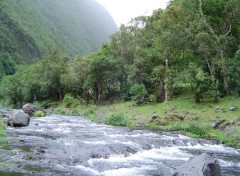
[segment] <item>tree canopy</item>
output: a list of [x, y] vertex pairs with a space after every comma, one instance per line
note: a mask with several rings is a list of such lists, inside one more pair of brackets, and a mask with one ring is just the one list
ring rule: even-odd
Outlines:
[[[27, 68], [34, 74], [41, 74], [41, 79], [37, 79], [32, 85], [38, 86], [34, 92], [46, 90], [45, 94], [40, 92], [38, 97], [44, 98], [55, 97], [61, 98], [64, 94], [68, 93], [84, 98], [87, 103], [92, 100], [96, 103], [106, 100], [111, 100], [115, 98], [121, 98], [125, 100], [135, 100], [139, 102], [155, 100], [160, 101], [166, 101], [174, 98], [185, 89], [191, 90], [194, 94], [196, 102], [200, 102], [202, 98], [209, 98], [216, 102], [221, 97], [236, 93], [240, 94], [240, 47], [240, 2], [236, 0], [173, 0], [166, 10], [159, 9], [154, 12], [152, 16], [147, 17], [143, 16], [132, 19], [128, 25], [122, 25], [119, 31], [112, 35], [109, 43], [105, 44], [94, 54], [86, 56], [76, 56], [75, 59], [69, 61], [62, 56], [51, 54], [46, 56], [44, 60]], [[18, 86], [14, 88], [9, 85], [14, 79], [26, 80], [23, 76], [27, 69], [20, 69], [15, 75], [4, 77], [1, 84], [3, 88], [10, 86], [9, 91], [13, 91], [13, 94], [5, 91], [5, 95], [14, 95], [24, 91]], [[22, 94], [17, 101], [28, 101]], [[35, 71], [41, 68], [40, 72]], [[58, 59], [54, 59], [56, 55]]]

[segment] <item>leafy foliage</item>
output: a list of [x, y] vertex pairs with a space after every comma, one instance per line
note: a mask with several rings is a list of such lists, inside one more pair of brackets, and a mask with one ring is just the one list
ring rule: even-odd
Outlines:
[[36, 64], [27, 67], [25, 66], [20, 68], [16, 74], [10, 76], [6, 76], [2, 79], [0, 87], [0, 92], [1, 96], [8, 100], [9, 103], [15, 104], [25, 102], [31, 102], [36, 100], [42, 100], [46, 99], [50, 97], [57, 99], [61, 98], [63, 95], [63, 89], [60, 82], [60, 75], [65, 73], [65, 66], [68, 58], [60, 53], [56, 50], [52, 50], [47, 54], [45, 55], [44, 59]]
[[36, 117], [44, 117], [45, 115], [46, 114], [42, 111], [36, 111], [33, 116]]
[[[140, 102], [145, 96], [151, 102], [175, 99], [180, 94], [183, 89], [187, 88], [193, 92], [195, 101], [199, 103], [205, 99], [211, 98], [214, 102], [218, 102], [220, 97], [226, 96], [236, 93], [240, 94], [239, 87], [240, 80], [239, 71], [239, 61], [240, 31], [239, 27], [240, 15], [240, 2], [236, 0], [211, 0], [207, 1], [173, 0], [165, 10], [160, 9], [155, 11], [151, 17], [140, 16], [130, 21], [128, 25], [122, 25], [119, 31], [112, 35], [109, 43], [101, 46], [96, 53], [85, 56], [76, 55], [74, 59], [70, 60], [64, 55], [53, 50], [43, 57], [42, 61], [28, 67], [22, 68], [14, 75], [5, 77], [6, 71], [0, 73], [4, 77], [1, 84], [1, 95], [16, 104], [25, 101], [31, 101], [35, 99], [46, 99], [51, 98], [58, 99], [62, 99], [64, 95], [68, 93], [75, 97], [79, 97], [85, 99], [86, 104], [93, 102], [98, 104], [104, 101], [113, 102], [117, 99], [132, 100]], [[59, 7], [59, 5], [47, 7], [59, 14]], [[2, 64], [10, 73], [13, 64]], [[68, 101], [72, 101], [70, 97], [66, 97], [66, 105], [71, 106]], [[71, 0], [66, 7], [75, 9], [70, 5], [76, 0]], [[68, 18], [63, 13], [60, 16], [64, 15], [63, 19], [64, 25]], [[76, 40], [71, 36], [66, 36], [73, 42]], [[58, 24], [56, 18], [54, 22], [60, 28], [62, 24]], [[51, 38], [46, 31], [47, 40]], [[66, 41], [62, 40], [64, 44], [68, 45]], [[30, 36], [36, 38], [40, 36]], [[54, 3], [55, 0], [48, 3]], [[46, 4], [42, 4], [44, 8]]]
[[120, 126], [131, 126], [131, 124], [132, 122], [126, 117], [122, 114], [120, 113], [115, 113], [105, 119], [105, 123], [109, 125]]
[[147, 93], [147, 92], [144, 85], [143, 84], [139, 85], [140, 84], [136, 84], [132, 86], [130, 90], [130, 93], [133, 95], [132, 98], [133, 101], [139, 101], [144, 98], [145, 95], [146, 97]]

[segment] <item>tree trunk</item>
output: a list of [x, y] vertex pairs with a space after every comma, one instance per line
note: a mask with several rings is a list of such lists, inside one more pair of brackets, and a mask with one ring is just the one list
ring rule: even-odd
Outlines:
[[[165, 89], [165, 101], [168, 101], [168, 87], [166, 83], [164, 87]], [[166, 71], [168, 68], [168, 59], [166, 58], [165, 62], [166, 66]]]
[[220, 52], [220, 57], [222, 62], [221, 64], [221, 68], [223, 76], [223, 83], [225, 92], [228, 97], [229, 94], [229, 90], [228, 81], [229, 83], [228, 78], [228, 73], [226, 63], [227, 65], [225, 58], [224, 59], [224, 54], [222, 49], [221, 47], [219, 48]]
[[160, 101], [164, 101], [165, 99], [165, 88], [163, 79], [160, 79], [159, 85], [160, 89], [160, 93], [159, 97]]

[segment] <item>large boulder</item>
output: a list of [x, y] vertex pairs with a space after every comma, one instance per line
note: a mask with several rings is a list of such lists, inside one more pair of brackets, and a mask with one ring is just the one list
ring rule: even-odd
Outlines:
[[201, 154], [192, 158], [187, 162], [181, 166], [177, 168], [174, 175], [172, 176], [221, 176], [221, 171], [220, 166], [217, 160], [214, 159], [207, 154], [205, 153]]
[[31, 116], [33, 116], [35, 112], [40, 111], [44, 112], [43, 109], [32, 104], [28, 103], [22, 106], [23, 111]]
[[22, 111], [23, 110], [13, 110], [12, 114], [8, 120], [8, 122], [7, 122], [9, 126], [18, 127], [28, 126], [30, 120], [30, 116]]

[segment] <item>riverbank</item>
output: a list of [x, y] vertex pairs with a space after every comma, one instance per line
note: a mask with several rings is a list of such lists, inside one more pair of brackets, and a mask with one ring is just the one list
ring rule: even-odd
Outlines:
[[235, 176], [239, 176], [240, 172], [240, 167], [239, 163], [240, 153], [238, 149], [232, 148], [217, 144], [216, 141], [211, 141], [200, 139], [190, 138], [178, 133], [170, 132], [160, 132], [143, 129], [131, 129], [123, 127], [117, 127], [93, 122], [85, 118], [77, 116], [55, 115], [49, 115], [39, 118], [33, 116], [29, 125], [23, 128], [17, 128], [7, 127], [6, 130], [8, 134], [8, 146], [4, 149], [0, 147], [0, 175], [76, 175], [99, 176], [114, 176], [133, 175], [131, 176], [143, 175], [154, 176], [159, 175], [166, 176], [173, 175], [177, 167], [182, 165], [190, 158], [199, 154], [206, 153], [219, 161], [222, 173], [222, 175]]
[[83, 105], [80, 103], [76, 103], [77, 100], [67, 104], [62, 102], [54, 106], [54, 113], [60, 114], [85, 116], [94, 121], [98, 122], [102, 122], [114, 125], [122, 125], [118, 121], [124, 120], [123, 126], [138, 127], [147, 127], [153, 129], [168, 131], [184, 131], [188, 136], [193, 137], [209, 139], [218, 140], [230, 146], [240, 147], [240, 98], [234, 97], [228, 97], [220, 99], [219, 103], [213, 103], [209, 100], [203, 100], [200, 104], [195, 103], [192, 99], [187, 96], [180, 96], [180, 97], [172, 101], [165, 103], [147, 104], [137, 105], [133, 102], [117, 102], [112, 104], [98, 105]]

